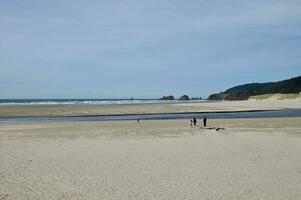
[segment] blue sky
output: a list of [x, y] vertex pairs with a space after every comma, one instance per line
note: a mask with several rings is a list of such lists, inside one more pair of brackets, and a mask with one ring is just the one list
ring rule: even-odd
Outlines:
[[184, 94], [197, 97], [207, 97], [210, 93], [218, 92], [239, 84], [257, 82], [275, 81], [301, 75], [301, 0], [255, 0], [251, 1], [231, 0], [156, 0], [152, 1], [140, 0], [91, 0], [87, 1], [75, 0], [0, 0], [0, 98], [119, 98], [123, 97], [154, 98], [169, 94], [177, 96]]

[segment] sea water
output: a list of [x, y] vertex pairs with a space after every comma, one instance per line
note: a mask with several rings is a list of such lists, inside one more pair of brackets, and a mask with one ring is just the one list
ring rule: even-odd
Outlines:
[[[176, 100], [170, 100], [148, 99], [0, 99], [0, 105], [70, 105], [75, 104], [96, 105], [105, 105], [126, 104], [143, 104], [162, 103], [179, 103], [182, 101]], [[205, 100], [191, 100], [188, 102], [198, 102], [203, 101]]]

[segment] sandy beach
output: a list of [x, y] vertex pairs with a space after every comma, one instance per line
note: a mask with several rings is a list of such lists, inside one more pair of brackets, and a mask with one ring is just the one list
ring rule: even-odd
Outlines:
[[0, 200], [301, 200], [301, 23], [301, 0], [278, 1], [266, 0], [242, 1], [235, 0], [219, 1], [78, 1], [0, 0]]
[[301, 118], [267, 118], [261, 119], [209, 120], [209, 127], [222, 127], [226, 129], [219, 131], [204, 129], [199, 127], [189, 128], [186, 120], [162, 121], [143, 121], [138, 124], [133, 121], [111, 122], [79, 122], [14, 124], [0, 125], [0, 200], [15, 199], [124, 199], [242, 199], [301, 199]]

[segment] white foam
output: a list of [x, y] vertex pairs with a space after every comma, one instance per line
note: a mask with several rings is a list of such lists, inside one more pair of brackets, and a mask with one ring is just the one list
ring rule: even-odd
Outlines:
[[[127, 99], [117, 100], [106, 100], [108, 99], [100, 100], [91, 100], [87, 99], [79, 100], [74, 99], [76, 100], [0, 100], [0, 105], [73, 105], [77, 104], [90, 105], [106, 105], [127, 104], [140, 104], [161, 103], [180, 103], [183, 101], [175, 100], [154, 100], [156, 99], [150, 100], [131, 100]], [[192, 100], [188, 102], [201, 102], [205, 100], [203, 100]]]

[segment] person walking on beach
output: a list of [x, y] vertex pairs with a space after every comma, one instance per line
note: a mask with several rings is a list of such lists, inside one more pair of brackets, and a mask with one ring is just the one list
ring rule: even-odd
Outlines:
[[197, 119], [195, 117], [193, 120], [193, 124], [195, 127], [197, 123]]
[[190, 128], [192, 128], [193, 120], [190, 120], [189, 123]]
[[205, 128], [207, 124], [207, 118], [206, 115], [203, 119], [203, 124]]

